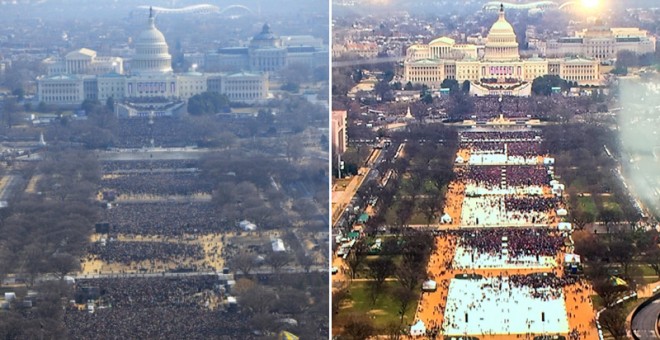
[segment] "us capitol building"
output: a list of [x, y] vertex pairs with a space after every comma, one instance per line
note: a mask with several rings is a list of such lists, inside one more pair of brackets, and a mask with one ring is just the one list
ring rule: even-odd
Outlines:
[[427, 44], [412, 45], [407, 49], [404, 64], [404, 81], [416, 84], [422, 84], [432, 88], [439, 88], [444, 79], [454, 79], [460, 82], [471, 81], [470, 95], [502, 95], [529, 96], [531, 92], [531, 83], [533, 79], [547, 74], [556, 75], [568, 81], [574, 81], [581, 85], [600, 85], [599, 61], [591, 58], [578, 57], [551, 59], [533, 58], [521, 59], [517, 40], [512, 26], [505, 18], [503, 5], [501, 5], [498, 19], [490, 29], [485, 46], [481, 47], [470, 44], [457, 44], [452, 38], [442, 37], [434, 40]]
[[117, 57], [97, 57], [95, 52], [85, 48], [68, 53], [63, 59], [51, 58], [45, 60], [48, 75], [37, 77], [37, 90], [38, 100], [48, 104], [67, 106], [79, 105], [86, 99], [97, 100], [103, 103], [109, 98], [113, 98], [117, 103], [118, 114], [132, 116], [145, 114], [143, 103], [150, 103], [151, 110], [158, 98], [163, 99], [162, 109], [158, 109], [157, 115], [171, 114], [172, 108], [177, 109], [181, 108], [184, 101], [197, 94], [209, 91], [227, 95], [230, 101], [250, 103], [266, 99], [268, 94], [268, 74], [264, 72], [214, 73], [189, 72], [185, 73], [174, 73], [171, 66], [172, 60], [164, 35], [156, 28], [154, 14], [150, 11], [147, 28], [135, 39], [135, 54], [130, 61], [130, 73], [124, 74], [124, 59]]

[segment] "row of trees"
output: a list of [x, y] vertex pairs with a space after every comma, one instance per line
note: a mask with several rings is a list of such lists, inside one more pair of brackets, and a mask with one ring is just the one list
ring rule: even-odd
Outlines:
[[[0, 240], [0, 282], [5, 273], [16, 273], [19, 277], [23, 277], [28, 288], [37, 291], [39, 295], [38, 309], [24, 309], [20, 304], [26, 293], [26, 289], [16, 288], [17, 299], [3, 315], [0, 319], [0, 338], [64, 338], [66, 333], [62, 321], [62, 300], [68, 301], [72, 296], [72, 292], [63, 280], [64, 276], [81, 268], [79, 259], [83, 255], [98, 217], [98, 208], [92, 203], [96, 187], [100, 180], [100, 172], [95, 156], [83, 150], [71, 149], [55, 149], [41, 154], [44, 158], [35, 169], [24, 171], [27, 180], [33, 175], [40, 179], [37, 183], [38, 194], [23, 192], [10, 202], [10, 206], [2, 210], [0, 218], [0, 232], [3, 236]], [[38, 281], [40, 277], [47, 274], [54, 275], [60, 281]]]
[[[357, 315], [342, 312], [342, 305], [352, 298], [349, 289], [341, 289], [333, 292], [332, 301], [332, 312], [337, 322], [336, 327], [342, 330], [343, 335], [356, 339], [363, 339], [384, 331], [390, 334], [400, 334], [404, 321], [404, 317], [419, 296], [420, 285], [426, 277], [426, 266], [430, 256], [435, 250], [434, 236], [427, 232], [412, 230], [408, 230], [400, 237], [386, 238], [378, 257], [371, 259], [367, 259], [368, 247], [364, 239], [358, 241], [352, 249], [347, 261], [350, 279], [354, 279], [361, 272], [367, 279], [370, 303], [374, 305], [383, 294], [388, 294], [396, 300], [399, 322], [388, 326], [386, 330], [377, 330], [373, 324], [373, 320], [361, 318]], [[384, 282], [389, 278], [395, 278], [398, 284], [393, 287], [387, 287]], [[400, 258], [399, 264], [395, 263], [394, 258]]]

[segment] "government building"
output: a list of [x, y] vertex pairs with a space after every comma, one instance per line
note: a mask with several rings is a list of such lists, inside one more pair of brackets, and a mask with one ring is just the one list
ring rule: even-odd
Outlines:
[[87, 99], [103, 102], [111, 98], [118, 103], [119, 114], [136, 115], [145, 115], [139, 103], [150, 103], [142, 106], [158, 109], [159, 114], [172, 114], [163, 108], [180, 108], [183, 102], [195, 95], [208, 91], [227, 95], [229, 101], [251, 103], [266, 99], [268, 95], [268, 74], [263, 72], [211, 73], [190, 72], [184, 73], [174, 73], [172, 69], [172, 58], [168, 51], [168, 45], [163, 34], [155, 27], [155, 18], [150, 10], [147, 28], [135, 40], [135, 53], [130, 62], [129, 73], [124, 73], [124, 59], [117, 57], [97, 57], [94, 51], [87, 49], [82, 49], [68, 53], [63, 59], [51, 58], [44, 60], [48, 74], [37, 78], [37, 92], [38, 100], [47, 104], [66, 106], [77, 106]]
[[571, 37], [565, 37], [547, 41], [546, 55], [552, 57], [570, 55], [577, 55], [604, 60], [616, 59], [618, 51], [628, 50], [640, 55], [651, 53], [655, 53], [656, 47], [656, 39], [647, 31], [636, 28], [609, 28], [598, 24], [597, 26], [577, 32]]
[[291, 36], [281, 37], [273, 33], [269, 25], [264, 23], [262, 31], [254, 36], [247, 46], [243, 46], [220, 48], [217, 52], [205, 54], [204, 64], [205, 70], [222, 71], [238, 71], [269, 72], [278, 71], [289, 65], [303, 65], [311, 69], [328, 64], [328, 58], [329, 54], [327, 48], [323, 45], [322, 40], [311, 36]]
[[436, 39], [427, 44], [412, 45], [407, 49], [404, 64], [404, 81], [416, 84], [422, 84], [437, 90], [444, 79], [455, 79], [460, 83], [466, 81], [471, 82], [470, 93], [474, 95], [504, 95], [527, 96], [531, 95], [531, 83], [535, 78], [545, 75], [556, 75], [568, 81], [572, 81], [582, 85], [600, 85], [599, 61], [593, 58], [573, 57], [554, 59], [545, 59], [536, 57], [524, 59], [520, 57], [518, 43], [512, 26], [505, 18], [503, 6], [500, 6], [499, 17], [490, 29], [485, 46], [456, 43], [452, 38], [444, 37]]

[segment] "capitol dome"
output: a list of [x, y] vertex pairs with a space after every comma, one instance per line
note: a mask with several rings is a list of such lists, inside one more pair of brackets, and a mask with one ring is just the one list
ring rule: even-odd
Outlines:
[[518, 49], [518, 45], [516, 35], [512, 26], [505, 18], [503, 5], [501, 5], [498, 19], [492, 26], [489, 32], [485, 50], [485, 54], [484, 59], [488, 61], [503, 61], [518, 60], [520, 57]]
[[165, 73], [172, 72], [171, 62], [171, 56], [169, 52], [168, 46], [164, 36], [155, 26], [155, 19], [153, 16], [153, 11], [150, 9], [147, 29], [141, 32], [135, 41], [135, 55], [131, 61], [131, 73], [137, 74], [160, 73]]
[[281, 47], [281, 39], [275, 34], [271, 30], [270, 25], [266, 24], [263, 25], [261, 32], [254, 36], [249, 45], [254, 48], [264, 48]]

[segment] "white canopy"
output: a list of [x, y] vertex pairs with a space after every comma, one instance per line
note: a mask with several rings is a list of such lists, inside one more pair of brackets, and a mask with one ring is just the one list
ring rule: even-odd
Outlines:
[[572, 224], [567, 222], [560, 222], [558, 225], [558, 229], [562, 231], [568, 230], [572, 230]]
[[568, 213], [566, 209], [562, 208], [561, 208], [556, 211], [558, 216], [566, 216]]
[[450, 215], [446, 213], [441, 217], [441, 223], [451, 223], [452, 221], [452, 219]]
[[437, 283], [434, 281], [432, 280], [428, 280], [423, 283], [422, 288], [423, 291], [435, 291], [437, 288]]
[[244, 230], [245, 231], [253, 231], [257, 229], [257, 225], [247, 220], [244, 220], [240, 222], [239, 223], [240, 228]]
[[565, 253], [564, 262], [567, 263], [580, 263], [580, 255], [568, 253], [566, 255]]
[[424, 323], [422, 322], [424, 321], [419, 320], [419, 321], [412, 326], [411, 325], [410, 334], [413, 336], [421, 336], [426, 334], [426, 328]]
[[552, 158], [547, 157], [543, 159], [543, 163], [546, 165], [554, 164], [555, 160], [556, 159]]
[[282, 239], [279, 239], [279, 238], [272, 241], [272, 248], [273, 252], [282, 252], [286, 250], [282, 240]]

